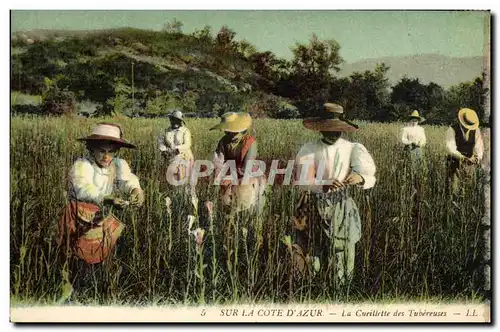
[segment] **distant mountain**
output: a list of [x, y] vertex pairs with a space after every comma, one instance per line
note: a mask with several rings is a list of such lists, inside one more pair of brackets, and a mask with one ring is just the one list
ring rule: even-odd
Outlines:
[[426, 54], [422, 55], [385, 57], [373, 59], [369, 59], [351, 63], [346, 63], [341, 67], [340, 76], [348, 76], [354, 72], [362, 72], [366, 70], [373, 70], [376, 65], [383, 62], [390, 67], [388, 75], [391, 84], [394, 84], [405, 75], [409, 77], [414, 77], [419, 78], [422, 83], [426, 84], [433, 82], [446, 88], [466, 81], [470, 81], [481, 74], [483, 70], [483, 57], [479, 56], [471, 57], [451, 57], [435, 54]]

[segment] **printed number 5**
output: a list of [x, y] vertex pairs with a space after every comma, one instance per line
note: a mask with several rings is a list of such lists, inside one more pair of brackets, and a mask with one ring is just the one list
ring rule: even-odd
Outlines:
[[202, 309], [201, 316], [205, 316], [206, 314], [206, 310], [204, 309]]

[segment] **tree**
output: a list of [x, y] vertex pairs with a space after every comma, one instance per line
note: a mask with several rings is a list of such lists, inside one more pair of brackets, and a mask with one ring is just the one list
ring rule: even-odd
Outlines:
[[404, 118], [412, 110], [418, 110], [425, 116], [429, 123], [441, 123], [444, 121], [442, 113], [442, 106], [445, 96], [444, 88], [433, 82], [426, 85], [421, 83], [418, 78], [414, 79], [404, 77], [392, 88], [391, 101], [394, 105], [400, 105], [397, 109], [397, 118]]
[[237, 44], [237, 50], [243, 57], [248, 58], [257, 53], [256, 47], [246, 40], [244, 39]]
[[207, 25], [203, 28], [204, 29], [198, 30], [198, 29], [193, 32], [192, 36], [196, 38], [201, 42], [208, 44], [211, 44], [213, 41], [212, 30], [211, 26]]
[[441, 110], [439, 121], [441, 123], [450, 123], [455, 122], [458, 110], [465, 107], [473, 109], [477, 112], [480, 119], [484, 118], [484, 103], [486, 94], [488, 91], [483, 85], [484, 73], [481, 77], [477, 77], [474, 81], [461, 83], [452, 87], [446, 91], [444, 99], [440, 106]]
[[181, 34], [182, 32], [183, 23], [174, 18], [171, 22], [168, 22], [164, 24], [163, 31], [173, 34]]
[[427, 86], [421, 83], [418, 78], [409, 78], [405, 76], [392, 88], [391, 98], [391, 102], [394, 104], [399, 103], [404, 104], [413, 109], [422, 110], [428, 110], [429, 101], [427, 91]]
[[234, 42], [234, 39], [236, 35], [236, 32], [235, 32], [226, 26], [224, 25], [217, 34], [215, 39], [217, 48], [219, 51], [226, 52], [233, 52], [236, 50], [236, 46]]
[[41, 108], [45, 114], [58, 116], [65, 115], [72, 115], [76, 114], [76, 100], [75, 96], [72, 92], [65, 89], [60, 89], [57, 85], [57, 81], [45, 78], [45, 88], [42, 95], [42, 101]]
[[389, 84], [386, 76], [389, 69], [390, 68], [383, 63], [377, 65], [374, 71], [366, 71], [362, 73], [356, 72], [351, 75], [348, 81], [344, 80], [337, 80], [336, 84], [340, 90], [332, 89], [335, 97], [343, 101], [343, 105], [349, 113], [349, 117], [365, 120], [380, 121], [387, 121], [392, 119], [391, 112], [387, 108], [389, 100]]
[[297, 101], [297, 103], [303, 114], [313, 114], [320, 110], [322, 104], [327, 101], [334, 72], [338, 72], [343, 61], [339, 54], [340, 46], [335, 40], [320, 40], [314, 33], [308, 44], [303, 44], [297, 43], [295, 47], [292, 51], [294, 56], [291, 62], [291, 75], [290, 79], [295, 88], [297, 95], [293, 96]]
[[275, 54], [269, 51], [264, 52], [257, 52], [251, 55], [249, 59], [253, 69], [261, 78], [258, 82], [259, 88], [269, 92], [277, 92], [275, 89], [277, 88], [278, 82], [288, 77], [289, 73], [290, 63], [283, 59], [278, 58]]

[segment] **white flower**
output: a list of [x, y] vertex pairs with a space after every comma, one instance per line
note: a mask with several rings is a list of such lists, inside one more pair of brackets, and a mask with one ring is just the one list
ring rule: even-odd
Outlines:
[[213, 203], [211, 201], [207, 201], [205, 204], [205, 206], [208, 212], [210, 218], [211, 217], [213, 216]]
[[200, 228], [198, 228], [191, 232], [191, 234], [193, 234], [195, 238], [196, 244], [199, 248], [203, 242], [203, 241], [205, 230]]
[[188, 225], [188, 233], [190, 233], [196, 218], [192, 215], [188, 215], [187, 217]]
[[198, 208], [198, 204], [199, 200], [198, 200], [197, 196], [193, 195], [191, 198], [191, 202], [197, 214]]
[[316, 256], [314, 256], [313, 267], [316, 273], [317, 272], [319, 271], [321, 266], [320, 265], [320, 261], [318, 257]]
[[172, 202], [170, 197], [168, 195], [165, 199], [165, 205], [167, 209], [168, 212], [171, 212], [171, 206]]

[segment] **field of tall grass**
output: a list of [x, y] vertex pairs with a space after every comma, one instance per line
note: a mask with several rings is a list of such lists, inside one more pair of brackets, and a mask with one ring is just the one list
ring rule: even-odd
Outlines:
[[[115, 121], [122, 125], [125, 138], [139, 146], [137, 150], [122, 149], [120, 156], [128, 161], [133, 171], [139, 176], [146, 195], [146, 203], [140, 209], [114, 213], [127, 225], [121, 237], [118, 252], [106, 271], [105, 279], [109, 286], [106, 292], [97, 292], [92, 287], [79, 294], [75, 301], [83, 303], [177, 304], [244, 302], [373, 301], [389, 301], [393, 299], [463, 299], [468, 300], [476, 297], [475, 281], [479, 274], [474, 268], [479, 238], [479, 226], [484, 203], [479, 177], [464, 182], [459, 195], [448, 197], [445, 190], [444, 137], [445, 127], [425, 126], [428, 140], [424, 171], [410, 173], [405, 167], [399, 139], [400, 124], [360, 124], [361, 129], [349, 137], [365, 145], [372, 154], [377, 167], [377, 184], [369, 192], [355, 191], [354, 195], [363, 220], [362, 238], [356, 247], [355, 276], [349, 287], [335, 290], [332, 273], [322, 272], [289, 284], [290, 258], [284, 239], [293, 232], [290, 220], [299, 192], [290, 186], [273, 186], [265, 213], [260, 218], [227, 220], [222, 213], [216, 197], [217, 186], [203, 184], [198, 187], [199, 215], [193, 227], [205, 230], [204, 243], [197, 245], [194, 236], [188, 234], [188, 213], [192, 213], [191, 203], [174, 188], [169, 187], [164, 180], [166, 166], [158, 152], [156, 138], [168, 124], [168, 120], [123, 119]], [[11, 299], [20, 302], [39, 302], [52, 303], [60, 297], [62, 280], [55, 240], [56, 227], [61, 210], [66, 204], [66, 177], [72, 162], [84, 153], [84, 146], [75, 139], [89, 134], [97, 119], [13, 117], [11, 121], [11, 194], [10, 247]], [[263, 160], [279, 159], [285, 161], [293, 158], [302, 144], [318, 135], [303, 128], [300, 121], [266, 120], [254, 121], [254, 129], [259, 145], [259, 156]], [[208, 130], [218, 119], [188, 119], [187, 124], [193, 135], [195, 158], [208, 159], [222, 133]], [[206, 201], [214, 202], [214, 213], [211, 219], [204, 209]], [[168, 195], [172, 201], [171, 209], [166, 208], [165, 199]]]

